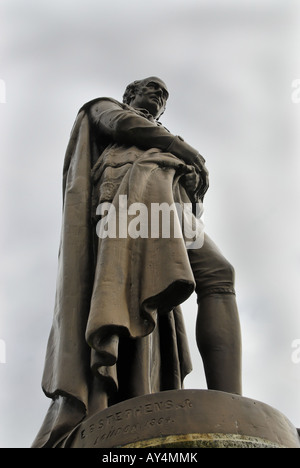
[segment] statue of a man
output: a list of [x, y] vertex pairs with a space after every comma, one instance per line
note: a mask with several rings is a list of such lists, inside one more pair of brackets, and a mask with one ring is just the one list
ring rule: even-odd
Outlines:
[[[139, 223], [140, 235], [132, 235], [126, 230], [137, 210], [152, 214], [151, 208], [163, 204], [182, 206], [189, 203], [194, 207], [202, 201], [208, 187], [208, 174], [203, 157], [180, 137], [173, 135], [157, 121], [164, 111], [169, 94], [165, 83], [157, 77], [150, 77], [130, 84], [126, 89], [122, 103], [110, 98], [98, 98], [84, 105], [79, 112], [73, 128], [65, 158], [63, 180], [63, 215], [56, 299], [53, 323], [48, 343], [43, 380], [43, 389], [46, 395], [53, 400], [40, 431], [34, 443], [33, 447], [47, 447], [58, 446], [71, 430], [85, 418], [118, 402], [149, 393], [182, 388], [184, 377], [192, 370], [180, 305], [196, 290], [199, 308], [196, 326], [196, 339], [203, 360], [208, 389], [241, 394], [241, 347], [240, 328], [234, 288], [234, 269], [206, 234], [202, 243], [196, 248], [187, 248], [182, 236], [148, 235], [142, 229], [151, 219], [135, 218], [135, 228]], [[110, 233], [107, 227], [111, 219], [113, 228]], [[103, 218], [107, 225], [103, 228]]]

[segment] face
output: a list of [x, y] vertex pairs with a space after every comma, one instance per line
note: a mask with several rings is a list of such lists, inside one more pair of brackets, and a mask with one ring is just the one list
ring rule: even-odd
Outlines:
[[164, 112], [169, 94], [167, 90], [166, 86], [164, 82], [158, 78], [154, 77], [150, 77], [142, 81], [138, 90], [135, 96], [130, 103], [131, 106], [137, 108], [143, 108], [149, 111], [151, 115], [155, 118], [157, 118]]

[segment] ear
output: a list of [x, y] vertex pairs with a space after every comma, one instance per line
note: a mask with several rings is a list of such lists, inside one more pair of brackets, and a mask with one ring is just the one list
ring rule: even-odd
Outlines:
[[130, 96], [130, 100], [129, 105], [131, 105], [131, 103], [135, 98], [139, 93], [140, 95], [140, 88], [136, 86], [135, 88], [131, 90]]

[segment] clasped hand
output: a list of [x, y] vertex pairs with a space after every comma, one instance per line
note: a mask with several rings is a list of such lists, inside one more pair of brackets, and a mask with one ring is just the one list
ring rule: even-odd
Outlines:
[[203, 161], [197, 158], [196, 164], [192, 166], [190, 165], [186, 166], [191, 170], [186, 174], [185, 174], [182, 180], [183, 185], [188, 193], [199, 199], [203, 200], [204, 196], [207, 191], [209, 187], [209, 173]]

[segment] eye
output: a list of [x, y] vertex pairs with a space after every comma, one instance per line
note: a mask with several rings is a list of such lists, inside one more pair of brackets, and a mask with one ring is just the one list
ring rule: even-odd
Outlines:
[[148, 89], [152, 89], [156, 90], [160, 89], [162, 91], [163, 97], [166, 101], [168, 99], [169, 95], [169, 93], [162, 87], [157, 83], [153, 82], [149, 82], [146, 86]]
[[148, 89], [149, 88], [158, 89], [158, 85], [155, 83], [154, 83], [151, 82], [147, 84]]

